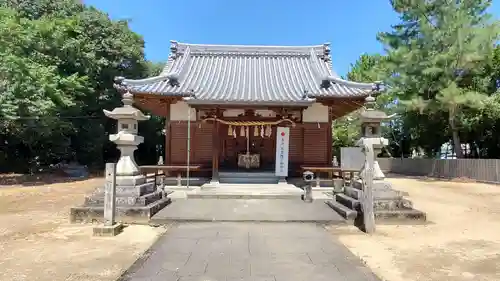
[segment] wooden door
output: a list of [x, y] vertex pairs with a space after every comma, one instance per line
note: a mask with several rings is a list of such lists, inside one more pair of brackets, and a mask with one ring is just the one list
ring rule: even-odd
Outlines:
[[[262, 136], [261, 132], [261, 127], [259, 126], [257, 127], [250, 127], [250, 149], [251, 153], [256, 153], [260, 155], [261, 169], [273, 169], [275, 160], [276, 127], [274, 126], [271, 127], [272, 129], [270, 136]], [[258, 135], [254, 135], [255, 131], [257, 131]]]
[[221, 142], [220, 161], [221, 167], [228, 169], [237, 169], [237, 162], [238, 154], [246, 152], [247, 141], [246, 136], [241, 136], [240, 127], [232, 126], [232, 133], [234, 130], [234, 134], [229, 134], [229, 126], [224, 124], [220, 124], [220, 132]]
[[[220, 130], [222, 146], [220, 153], [220, 159], [221, 167], [228, 169], [236, 169], [238, 168], [237, 164], [238, 154], [243, 154], [247, 152], [247, 140], [248, 142], [250, 154], [256, 153], [260, 155], [260, 162], [261, 164], [260, 169], [274, 169], [275, 156], [276, 128], [272, 126], [272, 132], [271, 136], [267, 137], [266, 136], [262, 137], [260, 133], [261, 128], [259, 125], [258, 129], [252, 126], [249, 127], [249, 132], [248, 141], [246, 136], [241, 136], [241, 127], [232, 127], [236, 135], [230, 135], [228, 131], [230, 126], [221, 124], [221, 132]], [[258, 136], [254, 135], [256, 129], [258, 130]]]

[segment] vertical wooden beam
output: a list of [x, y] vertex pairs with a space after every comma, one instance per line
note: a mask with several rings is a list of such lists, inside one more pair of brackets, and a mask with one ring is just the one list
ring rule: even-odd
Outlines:
[[191, 163], [198, 164], [199, 164], [199, 160], [196, 158], [197, 154], [197, 146], [198, 142], [197, 137], [198, 128], [199, 124], [198, 121], [193, 121], [192, 119], [191, 124], [191, 148], [190, 155]]
[[332, 118], [333, 120], [332, 107], [330, 106], [328, 106], [328, 130], [327, 141], [329, 148], [328, 146], [327, 153], [327, 159], [328, 163], [326, 163], [328, 167], [329, 166], [332, 165], [333, 153], [333, 141], [332, 132], [333, 134], [332, 127], [332, 123], [333, 125]]
[[218, 182], [219, 180], [219, 151], [220, 143], [219, 128], [219, 124], [217, 121], [213, 121], [213, 136], [212, 143], [213, 147], [212, 166], [212, 182]]
[[171, 165], [171, 133], [170, 114], [170, 103], [165, 104], [168, 108], [167, 112], [165, 115], [165, 155], [164, 164], [167, 165]]

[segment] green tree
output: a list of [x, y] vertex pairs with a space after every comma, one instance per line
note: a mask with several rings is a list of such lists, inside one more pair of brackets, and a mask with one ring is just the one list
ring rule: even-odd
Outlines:
[[379, 54], [362, 54], [354, 64], [351, 64], [351, 69], [347, 75], [347, 79], [351, 81], [370, 83], [376, 81], [382, 81], [386, 79], [387, 75], [387, 71], [385, 63], [386, 57]]
[[120, 104], [120, 97], [112, 85], [114, 76], [137, 78], [148, 76], [150, 70], [144, 59], [142, 38], [130, 30], [126, 21], [113, 21], [105, 14], [95, 9], [70, 0], [16, 1], [0, 0], [0, 110], [0, 134], [2, 149], [1, 161], [5, 161], [0, 166], [13, 170], [34, 170], [62, 160], [76, 160], [84, 164], [102, 165], [104, 158], [116, 156], [116, 150], [108, 140], [106, 135], [115, 131], [115, 122], [103, 116], [102, 108], [111, 109]]
[[415, 110], [422, 114], [426, 113], [436, 118], [442, 117], [438, 112], [445, 112], [452, 137], [455, 152], [458, 158], [462, 157], [460, 134], [464, 110], [471, 107], [481, 108], [487, 93], [482, 84], [472, 78], [478, 76], [483, 68], [491, 58], [493, 48], [498, 36], [497, 23], [491, 21], [491, 16], [485, 11], [492, 1], [478, 0], [462, 1], [436, 0], [432, 1], [420, 0], [392, 0], [393, 8], [400, 14], [401, 23], [394, 26], [393, 31], [379, 34], [379, 38], [385, 45], [389, 54], [388, 61], [391, 75], [387, 80], [391, 92], [411, 111]]
[[[351, 64], [351, 68], [347, 75], [347, 79], [351, 81], [371, 83], [376, 81], [380, 81], [384, 80], [387, 74], [385, 63], [385, 57], [381, 55], [377, 54], [372, 55], [368, 54], [362, 54], [358, 60], [353, 64]], [[359, 118], [359, 109], [349, 114], [334, 121], [332, 127], [333, 150], [335, 155], [340, 155], [340, 147], [353, 146], [360, 137], [360, 130], [361, 126]], [[385, 95], [377, 96], [377, 103], [380, 108], [384, 108], [389, 102], [391, 100], [389, 96]]]
[[82, 12], [85, 8], [79, 1], [75, 0], [70, 0], [64, 1], [58, 0], [52, 1], [54, 0], [0, 0], [0, 7], [4, 7], [16, 10], [22, 18], [34, 20], [46, 16], [56, 17], [60, 18], [69, 17]]

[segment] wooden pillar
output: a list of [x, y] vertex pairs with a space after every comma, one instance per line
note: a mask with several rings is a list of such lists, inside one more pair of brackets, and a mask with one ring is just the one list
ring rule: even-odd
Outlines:
[[333, 131], [332, 129], [333, 121], [332, 122], [333, 117], [332, 106], [328, 106], [328, 126], [327, 143], [329, 147], [328, 146], [327, 153], [327, 162], [328, 160], [327, 166], [332, 166], [333, 152], [333, 139], [332, 135]]
[[213, 121], [213, 135], [212, 142], [213, 146], [212, 165], [212, 182], [219, 182], [219, 151], [220, 143], [219, 128], [219, 124], [217, 121]]
[[164, 147], [165, 152], [164, 165], [170, 165], [171, 163], [171, 133], [170, 120], [170, 116], [166, 115], [168, 116], [165, 116], [165, 149]]
[[164, 165], [170, 165], [171, 163], [171, 139], [170, 116], [170, 112], [171, 100], [167, 99], [160, 99], [158, 103], [156, 103], [160, 105], [159, 109], [156, 114], [165, 118], [164, 121], [164, 134], [165, 138], [164, 149], [164, 162], [163, 160]]

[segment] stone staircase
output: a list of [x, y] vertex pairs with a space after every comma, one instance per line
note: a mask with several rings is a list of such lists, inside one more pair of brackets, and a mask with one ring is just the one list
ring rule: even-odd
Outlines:
[[[115, 209], [116, 220], [127, 223], [140, 223], [138, 224], [148, 223], [150, 218], [160, 210], [171, 203], [171, 199], [168, 196], [170, 192], [166, 192], [159, 190], [154, 184], [154, 182], [148, 181], [144, 178], [140, 176], [136, 178], [137, 185], [129, 184], [130, 185], [122, 184], [116, 186], [116, 211]], [[105, 186], [99, 186], [92, 194], [86, 197], [83, 205], [70, 208], [70, 220], [72, 223], [81, 222], [103, 222], [104, 216]]]
[[279, 177], [275, 176], [274, 172], [257, 172], [238, 171], [234, 172], [219, 172], [219, 182], [225, 184], [277, 184], [279, 180]]
[[302, 189], [298, 188], [293, 185], [287, 184], [234, 184], [222, 183], [215, 187], [206, 187], [186, 193], [188, 199], [284, 199], [301, 200], [301, 196], [303, 193]]
[[[408, 195], [407, 193], [397, 191], [390, 189], [386, 189], [381, 192], [374, 191], [374, 212], [377, 223], [384, 223], [421, 222], [426, 222], [426, 214], [413, 208], [412, 202], [404, 197]], [[353, 220], [362, 215], [361, 210], [362, 186], [360, 181], [356, 181], [350, 186], [345, 187], [344, 192], [335, 195], [333, 200], [328, 201], [325, 203], [346, 219]], [[382, 180], [381, 184], [387, 185], [388, 183]]]

